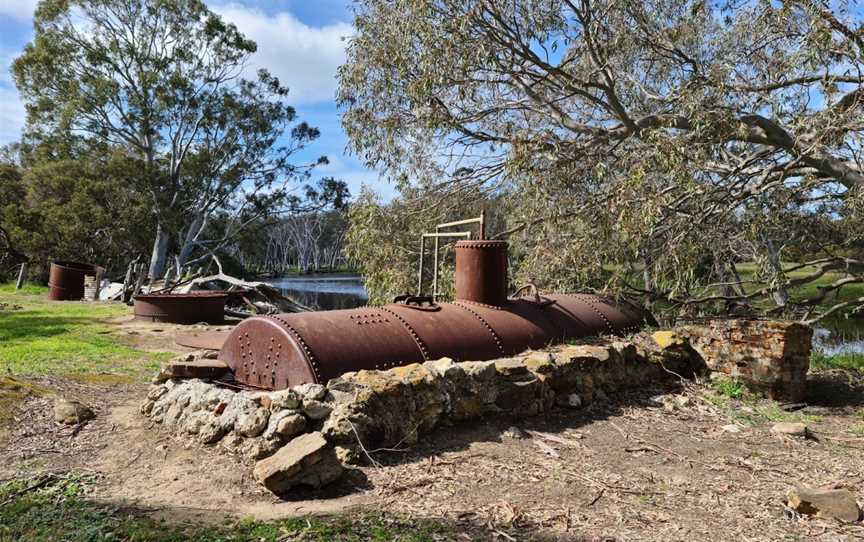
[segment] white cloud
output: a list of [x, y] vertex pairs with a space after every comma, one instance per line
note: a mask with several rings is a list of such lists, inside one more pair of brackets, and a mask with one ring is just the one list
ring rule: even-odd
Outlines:
[[0, 16], [7, 16], [19, 21], [30, 21], [35, 10], [38, 0], [0, 0]]
[[305, 24], [288, 12], [268, 15], [257, 9], [232, 3], [224, 5], [215, 5], [210, 7], [227, 21], [235, 24], [247, 37], [257, 42], [258, 50], [252, 59], [251, 69], [265, 68], [278, 77], [280, 81], [290, 89], [289, 102], [296, 104], [307, 104], [333, 101], [335, 95], [337, 67], [345, 60], [345, 43], [342, 38], [351, 34], [354, 30], [349, 23], [341, 23], [320, 27], [312, 27]]
[[0, 145], [19, 140], [24, 123], [26, 114], [23, 104], [20, 100], [16, 89], [0, 85]]

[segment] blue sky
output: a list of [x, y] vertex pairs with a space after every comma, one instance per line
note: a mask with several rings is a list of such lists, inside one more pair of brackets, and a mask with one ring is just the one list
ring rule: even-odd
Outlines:
[[[299, 158], [306, 160], [325, 154], [330, 160], [330, 165], [319, 168], [317, 175], [341, 178], [349, 184], [352, 194], [357, 194], [361, 185], [366, 184], [387, 195], [392, 194], [392, 188], [379, 180], [377, 173], [367, 170], [355, 159], [345, 154], [346, 141], [334, 101], [336, 68], [344, 61], [344, 38], [352, 33], [349, 0], [205, 0], [210, 7], [258, 43], [258, 52], [252, 60], [251, 68], [266, 67], [291, 89], [288, 102], [296, 108], [300, 118], [321, 129], [321, 137]], [[12, 62], [32, 36], [32, 13], [39, 0], [0, 0], [0, 131], [0, 145], [18, 140], [24, 119], [24, 111], [9, 71]]]

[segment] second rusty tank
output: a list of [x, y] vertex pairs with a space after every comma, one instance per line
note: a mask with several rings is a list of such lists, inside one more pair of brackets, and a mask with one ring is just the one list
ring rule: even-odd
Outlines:
[[377, 307], [252, 317], [239, 324], [228, 336], [219, 355], [232, 369], [237, 380], [252, 387], [267, 389], [281, 389], [311, 382], [322, 384], [349, 371], [382, 369], [446, 357], [459, 361], [485, 360], [514, 355], [526, 350], [542, 348], [576, 338], [607, 334], [618, 335], [637, 330], [650, 316], [634, 303], [586, 294], [573, 294], [506, 296], [507, 243], [501, 241], [469, 240], [456, 243], [456, 301], [439, 304], [429, 297], [401, 295], [391, 304]]

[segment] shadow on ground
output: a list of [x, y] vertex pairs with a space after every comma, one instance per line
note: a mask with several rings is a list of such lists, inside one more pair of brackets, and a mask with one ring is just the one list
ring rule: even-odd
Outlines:
[[806, 401], [809, 405], [825, 407], [857, 407], [864, 406], [864, 375], [861, 371], [850, 369], [832, 369], [812, 372], [808, 376], [808, 392]]

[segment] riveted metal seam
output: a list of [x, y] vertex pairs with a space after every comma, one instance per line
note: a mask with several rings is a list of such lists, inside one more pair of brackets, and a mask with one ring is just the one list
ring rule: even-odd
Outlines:
[[279, 316], [270, 316], [269, 318], [277, 321], [282, 324], [285, 328], [295, 339], [302, 348], [307, 361], [312, 367], [316, 379], [316, 383], [320, 383], [322, 380], [320, 369], [314, 354], [300, 333], [283, 318]]
[[503, 240], [493, 239], [464, 239], [457, 241], [455, 247], [460, 248], [507, 248], [508, 242]]
[[493, 305], [475, 301], [463, 299], [459, 299], [455, 301], [465, 304], [469, 304], [478, 306], [495, 310], [503, 310], [503, 306]]
[[[419, 349], [424, 361], [428, 361], [430, 356], [428, 349], [421, 337], [411, 325], [402, 317], [397, 313], [392, 310], [385, 307], [381, 307], [378, 309], [392, 315], [398, 320], [409, 333], [412, 338]], [[395, 366], [399, 363], [393, 362], [390, 366]]]
[[614, 327], [604, 314], [599, 310], [595, 304], [595, 299], [591, 296], [581, 294], [577, 294], [576, 297], [580, 299], [600, 317], [603, 321], [609, 330], [610, 334], [615, 335], [616, 331]]
[[462, 304], [463, 300], [459, 300], [452, 303], [452, 305], [459, 307], [469, 312], [483, 324], [491, 334], [502, 356], [506, 355], [504, 349], [503, 342], [500, 337], [491, 325], [477, 312], [470, 307]]

